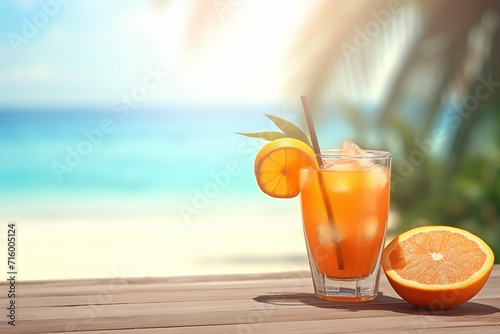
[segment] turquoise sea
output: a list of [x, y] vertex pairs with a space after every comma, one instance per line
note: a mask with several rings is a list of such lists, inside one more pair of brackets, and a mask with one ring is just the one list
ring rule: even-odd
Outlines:
[[[167, 110], [143, 110], [123, 120], [108, 111], [90, 110], [24, 110], [4, 111], [0, 112], [0, 146], [2, 158], [0, 173], [3, 191], [15, 191], [78, 192], [101, 191], [141, 193], [154, 191], [173, 192], [182, 192], [201, 182], [205, 171], [220, 169], [227, 160], [236, 158], [238, 146], [244, 138], [233, 134], [244, 126], [251, 128], [252, 117], [244, 117], [228, 113], [208, 116], [190, 111], [172, 113]], [[242, 181], [237, 188], [248, 188], [248, 182]], [[211, 121], [212, 117], [218, 118], [219, 122]], [[254, 121], [254, 127], [259, 127], [258, 122]], [[107, 127], [101, 128], [103, 120]]]
[[[250, 174], [251, 166], [250, 159], [259, 143], [235, 134], [236, 131], [250, 131], [261, 128], [265, 120], [257, 116], [259, 112], [241, 112], [229, 110], [207, 110], [191, 107], [135, 109], [125, 118], [119, 118], [123, 114], [114, 113], [110, 110], [65, 108], [49, 109], [0, 109], [0, 196], [7, 200], [19, 199], [24, 202], [25, 210], [30, 211], [30, 206], [26, 199], [42, 200], [71, 198], [78, 199], [79, 203], [97, 201], [103, 197], [110, 198], [130, 197], [138, 202], [168, 196], [188, 196], [211, 181], [209, 175], [220, 175], [220, 192], [241, 193], [252, 191], [254, 185]], [[228, 162], [231, 168], [231, 182], [224, 179]]]

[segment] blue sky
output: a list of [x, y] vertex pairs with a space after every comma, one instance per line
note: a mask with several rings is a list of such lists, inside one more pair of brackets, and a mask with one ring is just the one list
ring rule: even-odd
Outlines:
[[[159, 6], [154, 0], [134, 1], [23, 0], [19, 1], [1, 1], [0, 7], [0, 106], [109, 105], [117, 98], [142, 84], [151, 68], [160, 68], [169, 74], [168, 78], [148, 93], [147, 103], [162, 103], [195, 99], [208, 100], [273, 100], [279, 93], [282, 60], [292, 31], [304, 10], [304, 3], [299, 1], [283, 3], [279, 1], [258, 1], [238, 3], [217, 23], [215, 38], [195, 57], [188, 57], [183, 52], [183, 40], [192, 10], [192, 1], [170, 1], [168, 6]], [[36, 27], [36, 31], [30, 34], [29, 25]]]

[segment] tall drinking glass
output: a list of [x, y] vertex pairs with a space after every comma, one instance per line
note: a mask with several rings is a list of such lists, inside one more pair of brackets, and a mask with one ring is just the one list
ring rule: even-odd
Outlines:
[[375, 298], [378, 292], [381, 253], [383, 249], [386, 235], [389, 205], [391, 156], [388, 152], [367, 150], [362, 156], [343, 156], [339, 150], [328, 150], [321, 153], [321, 157], [325, 163], [324, 168], [318, 169], [302, 169], [300, 174], [301, 192], [301, 205], [304, 231], [309, 261], [316, 295], [320, 298], [328, 300], [347, 301], [369, 300]]

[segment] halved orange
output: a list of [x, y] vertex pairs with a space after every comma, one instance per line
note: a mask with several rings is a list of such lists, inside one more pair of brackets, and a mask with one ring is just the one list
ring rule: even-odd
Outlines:
[[467, 301], [476, 295], [482, 288], [490, 275], [494, 261], [494, 255], [491, 249], [483, 240], [467, 231], [457, 228], [446, 226], [426, 226], [413, 229], [401, 234], [387, 245], [382, 254], [382, 266], [387, 277], [394, 290], [406, 301], [418, 307], [434, 310], [442, 310], [457, 306]]
[[256, 157], [254, 166], [254, 170], [257, 182], [261, 190], [270, 196], [280, 198], [291, 198], [297, 196], [300, 192], [300, 186], [299, 179], [300, 169], [309, 167], [318, 168], [318, 164], [314, 153], [310, 146], [299, 140], [292, 138], [280, 138], [267, 143], [261, 148]]

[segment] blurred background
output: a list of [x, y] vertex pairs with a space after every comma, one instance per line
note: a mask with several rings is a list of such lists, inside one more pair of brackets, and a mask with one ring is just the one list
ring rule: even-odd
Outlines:
[[305, 128], [299, 96], [306, 94], [310, 101], [321, 147], [337, 147], [345, 137], [365, 148], [389, 150], [393, 155], [390, 237], [415, 226], [441, 224], [464, 228], [483, 238], [500, 258], [500, 2], [492, 0], [387, 1], [295, 1], [177, 0], [99, 1], [18, 0], [0, 3], [0, 46], [0, 201], [1, 243], [5, 242], [8, 222], [17, 222], [20, 280], [98, 277], [199, 275], [308, 269], [303, 238], [298, 200], [276, 200], [261, 193], [253, 178], [253, 159], [264, 142], [234, 134], [276, 129], [263, 114], [277, 115]]

